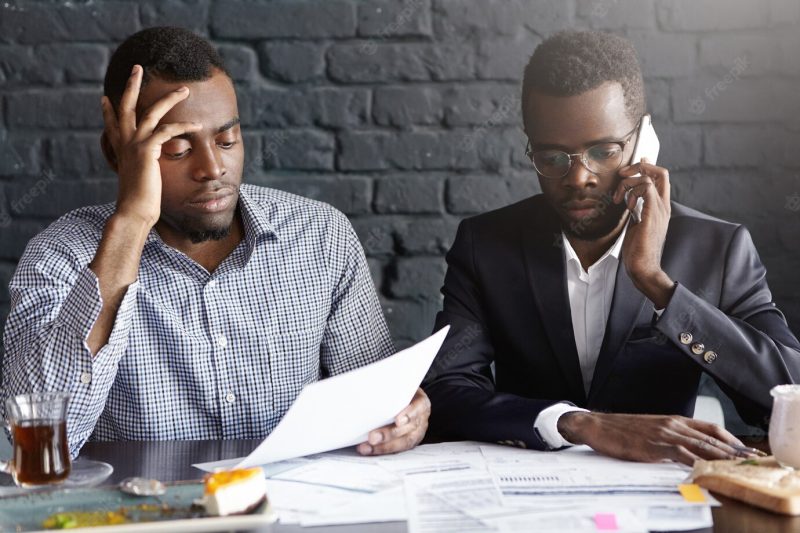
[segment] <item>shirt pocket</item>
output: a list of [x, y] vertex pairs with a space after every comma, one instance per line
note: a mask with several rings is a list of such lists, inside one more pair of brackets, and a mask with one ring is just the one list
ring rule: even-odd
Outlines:
[[144, 318], [151, 326], [166, 323], [172, 325], [183, 333], [198, 340], [208, 340], [202, 328], [203, 323], [201, 310], [198, 305], [189, 298], [182, 298], [184, 306], [180, 311], [176, 309], [157, 294], [144, 287], [139, 291], [143, 301], [139, 301]]
[[269, 340], [269, 371], [274, 407], [279, 418], [284, 415], [301, 391], [305, 385], [318, 381], [321, 376], [320, 361], [320, 348], [322, 336], [322, 332], [315, 329], [307, 329], [273, 334]]

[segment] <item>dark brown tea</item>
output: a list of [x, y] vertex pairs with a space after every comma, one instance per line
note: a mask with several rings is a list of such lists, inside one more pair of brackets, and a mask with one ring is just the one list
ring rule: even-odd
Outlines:
[[12, 427], [13, 453], [13, 469], [17, 483], [23, 485], [38, 485], [61, 482], [68, 477], [70, 470], [70, 462], [65, 421], [39, 419], [16, 421]]

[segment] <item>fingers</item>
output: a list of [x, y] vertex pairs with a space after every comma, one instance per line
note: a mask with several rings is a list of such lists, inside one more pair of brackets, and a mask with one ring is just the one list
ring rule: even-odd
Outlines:
[[410, 449], [416, 446], [423, 438], [427, 429], [427, 419], [424, 423], [414, 424], [407, 424], [401, 427], [395, 427], [391, 432], [391, 439], [377, 444], [371, 445], [371, 455], [378, 455], [402, 452]]
[[104, 96], [101, 99], [101, 105], [106, 133], [111, 144], [115, 151], [117, 151], [119, 146], [119, 127], [116, 115], [108, 97]]
[[413, 434], [417, 427], [412, 424], [406, 424], [402, 426], [392, 424], [376, 429], [369, 433], [368, 441], [358, 446], [358, 452], [367, 455], [376, 455], [388, 453], [393, 453], [411, 448], [417, 443], [413, 441]]
[[685, 433], [675, 435], [674, 442], [680, 446], [685, 448], [700, 458], [710, 460], [728, 460], [737, 458], [739, 456], [736, 450], [725, 443], [713, 437], [693, 429], [688, 426], [684, 429]]
[[693, 466], [696, 460], [701, 459], [696, 454], [682, 446], [678, 445], [670, 448], [670, 453], [666, 457], [674, 461], [679, 462], [688, 466]]
[[623, 195], [623, 200], [625, 200], [627, 209], [632, 210], [634, 209], [640, 197], [646, 198], [650, 195], [649, 191], [654, 191], [654, 188], [651, 183], [639, 183], [625, 190], [627, 191]]
[[683, 462], [690, 457], [712, 460], [722, 459], [727, 460], [748, 456], [738, 449], [741, 444], [734, 436], [715, 424], [683, 417], [670, 417], [665, 423], [660, 434], [660, 444], [669, 446], [673, 448], [671, 458]]
[[635, 205], [637, 197], [642, 197], [646, 199], [652, 194], [657, 194], [654, 184], [651, 178], [644, 176], [643, 177], [629, 178], [622, 179], [618, 185], [613, 198], [614, 203], [619, 203], [626, 200], [626, 192], [631, 191], [627, 198], [628, 207], [631, 208]]
[[669, 178], [669, 172], [667, 169], [651, 164], [647, 158], [642, 158], [641, 167], [644, 170], [643, 175], [647, 175], [653, 178], [657, 191], [663, 202], [669, 205], [670, 201], [671, 188]]
[[140, 140], [146, 139], [156, 128], [161, 119], [176, 105], [187, 98], [190, 92], [185, 86], [169, 93], [160, 99], [149, 108], [140, 119], [136, 132], [136, 138]]
[[421, 416], [423, 416], [427, 419], [430, 413], [430, 402], [423, 389], [418, 388], [410, 404], [395, 417], [395, 424], [399, 425], [403, 425], [407, 423], [417, 421], [415, 420]]
[[192, 122], [182, 122], [178, 123], [171, 123], [158, 126], [149, 139], [147, 139], [147, 144], [151, 147], [158, 147], [160, 150], [160, 146], [173, 138], [186, 133], [198, 131], [203, 128], [201, 124]]
[[[657, 192], [664, 202], [669, 203], [670, 199], [670, 194], [669, 171], [665, 168], [651, 164], [647, 158], [642, 158], [641, 162], [624, 167], [619, 171], [619, 175], [624, 178], [640, 179], [649, 178], [651, 182], [655, 184]], [[635, 177], [638, 173], [640, 176]]]
[[141, 65], [135, 65], [129, 78], [127, 84], [120, 101], [118, 116], [118, 120], [121, 139], [125, 142], [133, 138], [136, 128], [136, 121], [135, 110], [141, 86], [143, 71]]
[[691, 465], [698, 459], [735, 459], [743, 456], [737, 447], [743, 446], [734, 436], [718, 426], [709, 423], [680, 416], [604, 414], [597, 419], [601, 422], [599, 427], [600, 431], [587, 441], [590, 446], [598, 451], [621, 459], [652, 462], [668, 459]]
[[699, 420], [691, 419], [687, 419], [687, 425], [698, 431], [711, 436], [725, 443], [729, 446], [735, 449], [745, 448], [745, 445], [737, 438], [732, 434], [723, 428], [715, 424]]
[[411, 403], [396, 416], [394, 424], [388, 425], [370, 432], [367, 442], [359, 445], [358, 452], [367, 455], [376, 455], [401, 452], [413, 448], [422, 440], [426, 432], [430, 413], [430, 401], [422, 389], [418, 389]]

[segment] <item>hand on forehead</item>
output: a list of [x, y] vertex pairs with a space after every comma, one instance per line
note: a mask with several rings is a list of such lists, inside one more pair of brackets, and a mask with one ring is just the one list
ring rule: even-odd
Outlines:
[[136, 105], [137, 117], [141, 118], [152, 105], [169, 93], [185, 86], [189, 88], [190, 93], [188, 98], [174, 106], [159, 122], [165, 123], [190, 121], [200, 123], [204, 130], [215, 130], [230, 123], [231, 120], [238, 118], [238, 109], [235, 90], [229, 77], [220, 71], [215, 71], [211, 77], [205, 80], [189, 82], [179, 82], [167, 81], [157, 77], [151, 77], [146, 85], [142, 88]]

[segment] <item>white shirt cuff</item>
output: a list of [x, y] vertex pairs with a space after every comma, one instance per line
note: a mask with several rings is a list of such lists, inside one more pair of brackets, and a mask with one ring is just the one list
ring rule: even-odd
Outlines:
[[557, 428], [557, 422], [562, 415], [569, 412], [588, 412], [588, 410], [581, 408], [562, 402], [553, 405], [542, 410], [536, 418], [534, 425], [535, 430], [549, 448], [554, 449], [561, 448], [567, 446], [573, 446], [574, 444], [566, 440], [560, 433]]

